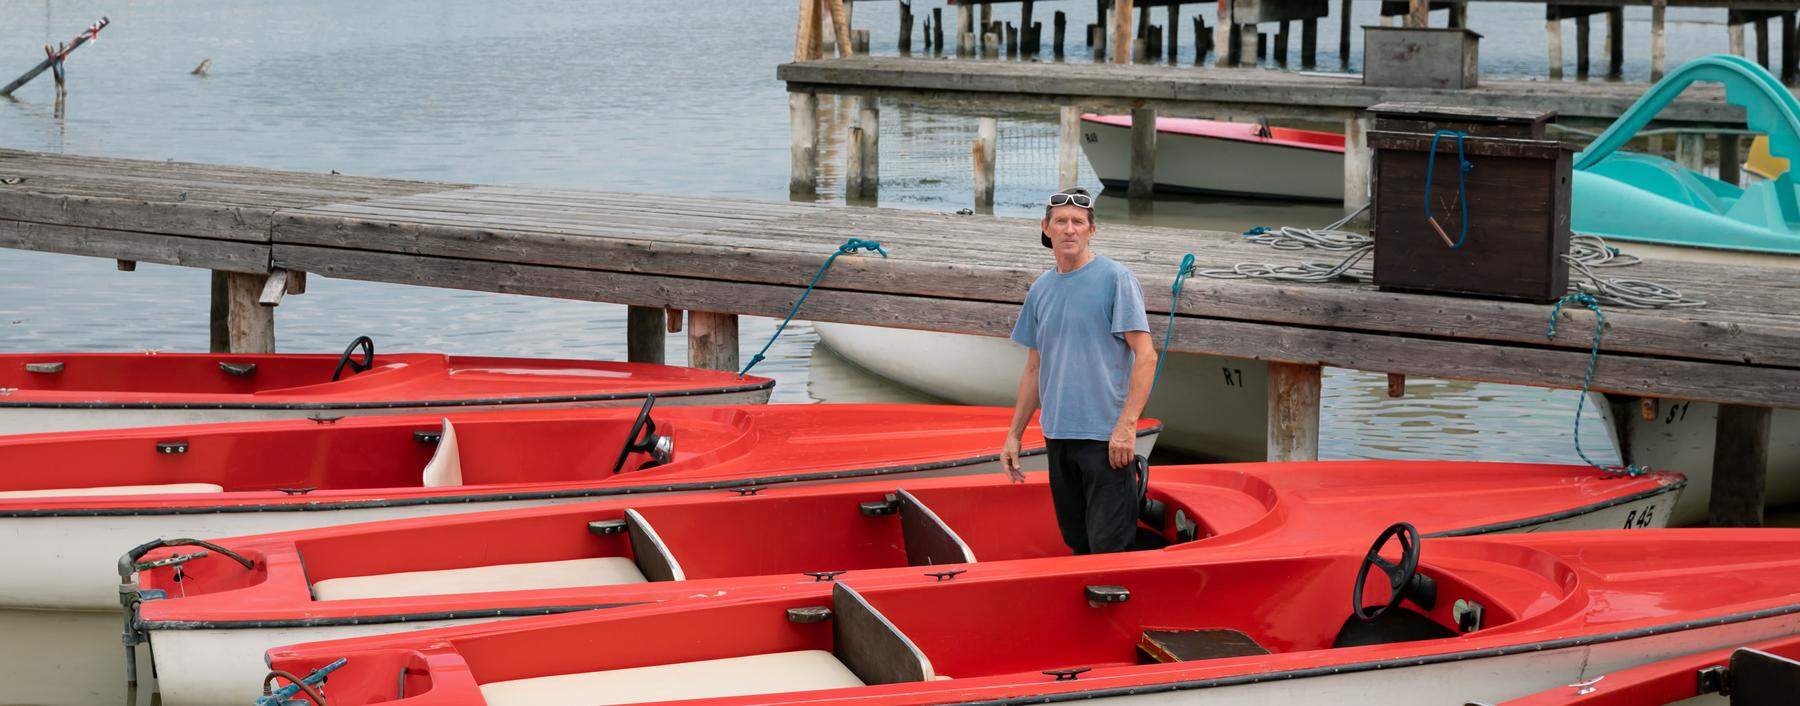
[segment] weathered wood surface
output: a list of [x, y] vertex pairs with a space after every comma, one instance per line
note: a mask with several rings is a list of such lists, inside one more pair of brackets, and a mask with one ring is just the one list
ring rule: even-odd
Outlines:
[[[1478, 88], [1464, 90], [1369, 87], [1354, 79], [1249, 68], [1195, 70], [1191, 68], [1148, 64], [1117, 65], [1032, 62], [939, 61], [882, 56], [782, 64], [776, 74], [793, 91], [874, 95], [901, 102], [958, 102], [995, 108], [1044, 111], [1048, 107], [1073, 104], [1094, 108], [1151, 106], [1170, 116], [1194, 111], [1245, 110], [1276, 117], [1341, 118], [1384, 101], [1550, 110], [1566, 118], [1614, 119], [1639, 98], [1648, 85], [1620, 83], [1483, 80]], [[1658, 115], [1665, 122], [1722, 125], [1743, 124], [1742, 110], [1724, 104], [1721, 88], [1695, 85]]]
[[[321, 176], [254, 170], [242, 180], [263, 185], [268, 201], [238, 205], [269, 213], [262, 242], [208, 241], [269, 250], [264, 265], [334, 277], [746, 315], [783, 316], [825, 257], [850, 236], [881, 241], [891, 257], [841, 256], [806, 305], [801, 318], [1006, 336], [1030, 282], [1053, 264], [1050, 252], [1038, 246], [1035, 221], [914, 211], [510, 187], [459, 187], [377, 179], [354, 193], [360, 200], [309, 205], [281, 201], [285, 181], [316, 185]], [[1582, 383], [1593, 317], [1570, 310], [1556, 340], [1543, 338], [1549, 307], [1522, 303], [1377, 291], [1367, 281], [1322, 285], [1194, 278], [1184, 283], [1173, 350], [1422, 376], [1572, 388]], [[1705, 308], [1661, 311], [1611, 310], [1595, 387], [1606, 392], [1800, 408], [1800, 315], [1792, 310], [1796, 281], [1792, 270], [1654, 261], [1606, 275], [1657, 279], [1712, 303]], [[1162, 335], [1176, 263], [1185, 252], [1196, 252], [1204, 268], [1243, 262], [1335, 261], [1331, 254], [1281, 252], [1245, 242], [1238, 234], [1106, 224], [1097, 237], [1096, 248], [1131, 268], [1144, 284], [1156, 336]], [[126, 252], [134, 237], [200, 239], [174, 233], [118, 231], [117, 240], [88, 247], [92, 256], [158, 261]], [[55, 217], [56, 211], [24, 198], [23, 206], [38, 218]], [[142, 167], [122, 160], [92, 160], [92, 169]], [[0, 216], [0, 234], [20, 231], [20, 221]], [[54, 204], [65, 195], [42, 190], [31, 198]], [[16, 172], [36, 184], [36, 173]]]

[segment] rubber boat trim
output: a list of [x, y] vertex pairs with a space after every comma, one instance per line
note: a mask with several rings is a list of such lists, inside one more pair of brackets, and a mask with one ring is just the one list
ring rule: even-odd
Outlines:
[[1474, 527], [1440, 531], [1423, 535], [1428, 538], [1443, 537], [1456, 537], [1505, 532], [1537, 525], [1569, 519], [1612, 507], [1639, 501], [1678, 491], [1685, 488], [1687, 481], [1682, 479], [1661, 487], [1651, 489], [1628, 496], [1536, 517]]
[[773, 388], [773, 379], [764, 383], [719, 387], [582, 395], [568, 395], [525, 397], [497, 397], [439, 400], [412, 400], [364, 402], [221, 403], [98, 402], [0, 401], [0, 408], [94, 409], [98, 410], [133, 409], [208, 410], [219, 409], [299, 410], [384, 409], [422, 407], [494, 406], [526, 404], [541, 404], [641, 399], [652, 394], [659, 398], [685, 397], [749, 392]]
[[139, 631], [168, 630], [261, 629], [327, 627], [471, 619], [523, 617], [642, 605], [641, 601], [560, 606], [521, 607], [477, 610], [458, 610], [421, 613], [293, 619], [230, 621], [190, 621], [186, 620], [144, 621], [137, 617], [137, 609], [133, 607], [132, 624]]
[[961, 704], [1015, 704], [1048, 703], [1237, 686], [1408, 667], [1426, 666], [1471, 660], [1581, 647], [1657, 636], [1684, 631], [1780, 617], [1800, 613], [1799, 603], [1769, 609], [1602, 634], [1566, 638], [1499, 647], [1406, 658], [1400, 658], [1159, 684], [1106, 688], [996, 699], [941, 702]]
[[[953, 468], [997, 461], [1000, 454], [988, 454], [936, 462], [855, 470], [828, 471], [719, 481], [616, 487], [570, 489], [550, 491], [435, 496], [414, 498], [389, 498], [332, 502], [301, 502], [274, 504], [158, 507], [42, 509], [0, 510], [0, 518], [51, 517], [105, 517], [348, 510], [485, 502], [497, 502], [616, 496], [653, 493], [732, 489], [793, 482], [861, 478]], [[1138, 430], [1139, 438], [1160, 433], [1162, 424]], [[1022, 450], [1021, 456], [1036, 456], [1046, 453], [1045, 449]]]

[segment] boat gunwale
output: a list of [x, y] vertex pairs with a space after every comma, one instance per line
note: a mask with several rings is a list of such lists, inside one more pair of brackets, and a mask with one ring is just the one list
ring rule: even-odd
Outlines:
[[[1665, 474], [1672, 481], [1660, 486], [1630, 495], [1599, 502], [1589, 505], [1539, 516], [1473, 527], [1441, 531], [1424, 534], [1426, 538], [1445, 537], [1463, 537], [1499, 533], [1572, 518], [1606, 509], [1684, 490], [1688, 482], [1684, 476]], [[1632, 476], [1620, 475], [1619, 478], [1629, 478]]]
[[65, 401], [16, 401], [0, 400], [0, 409], [36, 408], [57, 409], [155, 409], [188, 410], [233, 409], [286, 410], [388, 409], [412, 407], [426, 408], [433, 407], [494, 406], [604, 401], [627, 399], [642, 399], [652, 394], [660, 398], [685, 397], [760, 391], [774, 387], [776, 380], [764, 378], [762, 382], [729, 386], [672, 388], [668, 390], [641, 390], [628, 392], [524, 397], [496, 397], [358, 402], [354, 401], [330, 402], [273, 402], [269, 403], [237, 402], [202, 403], [178, 402], [99, 402]]
[[[1328, 146], [1274, 138], [1241, 138], [1223, 135], [1200, 134], [1172, 129], [1165, 129], [1160, 126], [1155, 131], [1159, 133], [1193, 138], [1299, 150], [1303, 151], [1342, 155], [1346, 154], [1348, 148], [1342, 147], [1334, 149]], [[1132, 128], [1130, 124], [1121, 125], [1083, 115], [1082, 122], [1128, 130]], [[1279, 129], [1334, 135], [1323, 131], [1306, 130], [1298, 128], [1281, 128]], [[1233, 121], [1206, 121], [1238, 124]]]

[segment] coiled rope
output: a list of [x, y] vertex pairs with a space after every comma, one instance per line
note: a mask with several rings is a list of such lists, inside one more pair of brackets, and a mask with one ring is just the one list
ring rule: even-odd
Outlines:
[[740, 378], [744, 377], [751, 369], [764, 360], [771, 346], [797, 314], [801, 307], [820, 280], [832, 266], [839, 256], [854, 253], [859, 250], [873, 251], [885, 258], [889, 256], [879, 242], [853, 238], [848, 239], [829, 256], [812, 278], [806, 288], [798, 298], [785, 318], [759, 352], [755, 354], [739, 374]]
[[1239, 263], [1229, 268], [1194, 269], [1191, 274], [1216, 279], [1257, 279], [1294, 282], [1327, 282], [1342, 279], [1366, 278], [1370, 274], [1367, 269], [1354, 269], [1372, 251], [1374, 243], [1370, 235], [1340, 229], [1346, 224], [1369, 209], [1371, 204], [1365, 203], [1362, 207], [1335, 222], [1319, 228], [1300, 228], [1286, 226], [1273, 228], [1258, 226], [1242, 233], [1248, 241], [1266, 245], [1278, 250], [1291, 251], [1314, 249], [1347, 254], [1345, 259], [1335, 264], [1305, 263], [1294, 265], [1279, 265], [1271, 263]]

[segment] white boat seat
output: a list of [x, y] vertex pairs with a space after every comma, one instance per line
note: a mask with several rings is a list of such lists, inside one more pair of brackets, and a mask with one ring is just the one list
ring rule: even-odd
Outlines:
[[559, 561], [494, 565], [429, 571], [418, 571], [327, 579], [313, 583], [312, 590], [315, 600], [342, 600], [560, 588], [641, 583], [647, 581], [632, 559], [622, 557], [602, 557]]
[[0, 498], [25, 498], [69, 496], [145, 495], [164, 494], [219, 493], [224, 491], [221, 485], [208, 483], [177, 483], [169, 484], [82, 487], [74, 488], [56, 488], [0, 492]]
[[580, 673], [565, 674], [487, 683], [479, 687], [485, 702], [491, 706], [552, 706], [560, 703], [587, 706], [723, 697], [865, 686], [864, 682], [828, 651], [808, 650]]
[[464, 485], [460, 465], [460, 456], [454, 428], [448, 418], [443, 418], [441, 434], [434, 454], [422, 472], [422, 487], [454, 487]]

